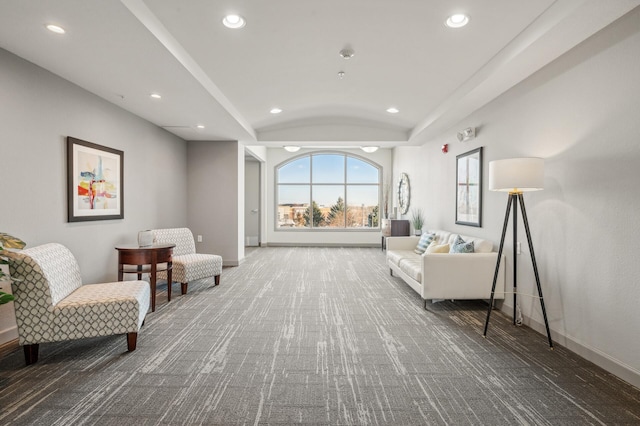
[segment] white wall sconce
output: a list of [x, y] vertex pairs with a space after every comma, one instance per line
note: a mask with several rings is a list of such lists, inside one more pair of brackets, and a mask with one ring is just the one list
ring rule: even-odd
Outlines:
[[460, 142], [464, 142], [471, 139], [475, 138], [476, 133], [476, 129], [474, 127], [470, 127], [465, 129], [458, 132], [457, 133], [457, 138]]
[[299, 146], [284, 146], [284, 149], [289, 152], [296, 152], [300, 150], [302, 148]]

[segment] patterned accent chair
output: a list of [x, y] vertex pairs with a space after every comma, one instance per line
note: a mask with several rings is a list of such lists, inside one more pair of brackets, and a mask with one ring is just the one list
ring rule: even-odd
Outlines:
[[[173, 281], [181, 283], [181, 292], [184, 296], [187, 292], [188, 283], [192, 281], [209, 277], [215, 277], [215, 285], [219, 285], [223, 261], [221, 256], [217, 255], [196, 253], [195, 243], [192, 232], [187, 228], [171, 228], [169, 229], [158, 229], [152, 230], [154, 237], [154, 243], [159, 244], [167, 244], [172, 243], [176, 245], [173, 252], [172, 260], [173, 264], [172, 277]], [[167, 271], [158, 272], [158, 278], [167, 280]]]
[[23, 347], [27, 366], [38, 361], [39, 343], [62, 341], [107, 335], [127, 334], [128, 351], [132, 351], [136, 349], [137, 334], [143, 323], [149, 307], [150, 295], [150, 287], [146, 281], [131, 281], [86, 285], [82, 285], [79, 267], [73, 255], [65, 246], [55, 243], [51, 243], [9, 254], [10, 259], [9, 263], [19, 339], [19, 344]]

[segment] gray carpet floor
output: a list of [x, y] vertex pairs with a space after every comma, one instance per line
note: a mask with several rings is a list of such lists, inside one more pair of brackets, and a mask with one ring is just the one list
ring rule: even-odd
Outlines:
[[567, 425], [640, 424], [640, 391], [560, 346], [550, 352], [545, 337], [525, 327], [514, 327], [508, 318], [494, 310], [487, 340], [481, 334], [487, 305], [475, 300], [429, 304], [426, 312], [418, 295], [399, 279], [390, 276], [380, 249], [352, 248], [264, 248], [251, 251], [242, 266], [224, 269], [220, 286], [204, 280], [190, 284], [189, 293], [166, 303], [166, 293], [159, 293], [157, 311], [149, 314], [139, 335], [137, 351], [127, 353], [125, 336], [117, 336], [41, 345], [39, 363], [25, 368], [22, 349], [12, 351], [0, 358], [0, 424], [59, 425], [84, 424], [112, 425], [199, 424], [265, 424], [418, 425]]

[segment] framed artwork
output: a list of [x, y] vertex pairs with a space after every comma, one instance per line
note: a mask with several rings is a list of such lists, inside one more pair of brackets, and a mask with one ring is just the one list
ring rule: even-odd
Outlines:
[[124, 219], [123, 194], [123, 151], [110, 148], [71, 137], [67, 137], [67, 188], [68, 210], [68, 222], [120, 219]]
[[480, 147], [456, 157], [456, 216], [455, 223], [458, 224], [479, 227], [481, 226], [482, 200], [482, 147]]

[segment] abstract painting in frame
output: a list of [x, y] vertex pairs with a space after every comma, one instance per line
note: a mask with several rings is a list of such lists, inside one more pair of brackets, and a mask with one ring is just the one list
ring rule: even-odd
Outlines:
[[67, 137], [68, 213], [68, 222], [120, 219], [124, 219], [123, 192], [123, 151], [114, 149], [71, 137]]
[[457, 156], [456, 175], [456, 224], [481, 227], [482, 199], [482, 147]]

